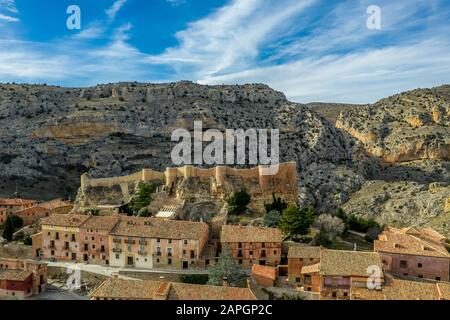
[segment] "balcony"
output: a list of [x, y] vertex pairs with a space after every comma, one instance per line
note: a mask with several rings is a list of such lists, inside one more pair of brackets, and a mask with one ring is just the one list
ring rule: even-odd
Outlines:
[[147, 245], [147, 241], [145, 240], [140, 240], [139, 243], [141, 245]]
[[117, 243], [120, 244], [122, 242], [121, 239], [113, 239], [113, 243]]
[[128, 244], [132, 245], [136, 243], [136, 241], [134, 240], [124, 240], [125, 243]]
[[162, 256], [162, 253], [161, 252], [157, 252], [152, 254], [154, 256], [158, 256], [158, 257]]
[[147, 256], [147, 251], [143, 251], [139, 250], [138, 253], [139, 255], [143, 256]]
[[118, 248], [114, 248], [111, 250], [115, 253], [121, 253], [122, 251], [122, 249]]

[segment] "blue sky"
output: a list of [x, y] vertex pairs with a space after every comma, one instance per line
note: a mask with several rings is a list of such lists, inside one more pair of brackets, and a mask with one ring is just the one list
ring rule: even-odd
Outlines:
[[[292, 100], [300, 102], [324, 101], [331, 102], [369, 103], [404, 90], [450, 83], [450, 0], [360, 0], [338, 1], [314, 0], [63, 0], [0, 0], [0, 82], [43, 83], [67, 86], [83, 86], [122, 81], [159, 82], [190, 80], [204, 84], [265, 83], [283, 92]], [[66, 27], [67, 7], [74, 4], [81, 8], [81, 30], [70, 30]], [[371, 4], [381, 8], [381, 30], [371, 30], [365, 25], [369, 16], [366, 11]]]

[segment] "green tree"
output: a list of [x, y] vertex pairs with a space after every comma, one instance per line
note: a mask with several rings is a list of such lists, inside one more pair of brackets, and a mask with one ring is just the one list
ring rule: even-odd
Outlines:
[[100, 210], [97, 208], [90, 208], [89, 210], [88, 208], [86, 212], [92, 215], [93, 216], [99, 216], [100, 214]]
[[283, 212], [279, 226], [285, 235], [291, 237], [289, 236], [302, 235], [307, 234], [311, 225], [314, 221], [315, 215], [316, 215], [313, 207], [303, 208], [300, 209], [297, 205], [293, 204], [283, 211]]
[[262, 224], [267, 227], [278, 227], [279, 224], [281, 219], [281, 214], [279, 211], [275, 210], [271, 210], [264, 215], [263, 218]]
[[31, 246], [32, 244], [32, 240], [31, 236], [27, 235], [23, 238], [23, 242], [25, 246], [26, 245]]
[[320, 230], [320, 231], [316, 237], [316, 244], [321, 246], [326, 247], [330, 246], [332, 242], [329, 237], [329, 236], [323, 226]]
[[11, 219], [11, 216], [8, 216], [4, 224], [4, 228], [2, 236], [8, 241], [12, 241], [13, 234], [15, 230], [14, 223], [13, 219]]
[[9, 216], [10, 220], [11, 219], [13, 227], [14, 227], [14, 230], [21, 228], [22, 228], [23, 224], [23, 222], [22, 218], [21, 218], [17, 216]]
[[243, 213], [247, 209], [247, 205], [250, 203], [251, 198], [250, 194], [248, 194], [246, 190], [242, 189], [241, 190], [237, 192], [233, 192], [228, 198], [227, 200], [229, 213], [231, 214], [238, 215]]
[[213, 266], [209, 268], [209, 276], [208, 285], [214, 285], [219, 286], [223, 285], [223, 279], [226, 278], [230, 286], [237, 286], [241, 280], [245, 277], [245, 272], [241, 269], [237, 263], [233, 258], [229, 246], [225, 244], [222, 251], [217, 263]]
[[143, 208], [149, 205], [152, 200], [152, 196], [150, 195], [156, 191], [156, 187], [151, 184], [147, 184], [143, 183], [145, 184], [141, 184], [137, 193], [133, 200], [132, 206], [131, 207], [133, 211], [134, 214], [136, 214]]
[[273, 201], [273, 202], [269, 204], [265, 204], [265, 209], [267, 214], [268, 213], [273, 210], [275, 210], [279, 212], [281, 214], [288, 206], [288, 204], [279, 197], [280, 198], [276, 198], [274, 193], [272, 193]]
[[179, 276], [179, 280], [184, 283], [197, 284], [205, 285], [208, 281], [208, 275], [200, 274], [182, 274]]

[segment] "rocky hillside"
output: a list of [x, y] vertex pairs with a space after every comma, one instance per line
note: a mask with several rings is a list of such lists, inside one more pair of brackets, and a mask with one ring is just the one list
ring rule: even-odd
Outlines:
[[303, 105], [289, 102], [284, 95], [260, 84], [237, 86], [203, 86], [188, 82], [165, 84], [147, 84], [131, 83], [109, 84], [84, 89], [21, 85], [0, 85], [0, 173], [1, 177], [0, 196], [10, 196], [17, 189], [22, 196], [37, 198], [49, 198], [57, 196], [75, 196], [81, 173], [87, 172], [93, 177], [106, 177], [130, 174], [147, 167], [162, 171], [168, 166], [172, 166], [169, 153], [174, 145], [170, 140], [172, 130], [178, 128], [192, 129], [194, 120], [203, 120], [204, 129], [213, 128], [220, 129], [279, 128], [281, 133], [280, 149], [281, 161], [296, 161], [298, 165], [300, 194], [301, 200], [319, 205], [324, 210], [334, 208], [348, 200], [351, 193], [358, 190], [365, 178], [352, 162], [351, 140], [333, 125]]
[[171, 165], [170, 152], [174, 145], [170, 138], [172, 130], [176, 128], [192, 129], [194, 120], [203, 120], [204, 129], [214, 128], [219, 129], [279, 128], [281, 133], [280, 149], [281, 161], [297, 161], [299, 197], [301, 203], [315, 204], [321, 211], [332, 211], [341, 205], [346, 211], [359, 215], [372, 216], [382, 222], [400, 225], [417, 224], [429, 224], [448, 234], [450, 213], [449, 171], [450, 119], [450, 86], [410, 91], [384, 99], [372, 105], [361, 106], [320, 104], [304, 105], [288, 101], [284, 95], [260, 83], [240, 86], [203, 86], [188, 82], [164, 84], [125, 83], [100, 85], [90, 88], [68, 88], [28, 85], [0, 85], [0, 197], [11, 197], [16, 190], [24, 197], [43, 199], [58, 197], [75, 197], [82, 173], [88, 172], [91, 177], [108, 177], [130, 174], [147, 167], [161, 171]]
[[419, 89], [399, 94], [382, 100], [373, 105], [362, 106], [357, 108], [343, 110], [337, 119], [336, 126], [354, 137], [362, 144], [365, 155], [371, 158], [373, 162], [379, 164], [367, 178], [371, 180], [364, 183], [362, 187], [343, 207], [346, 211], [367, 216], [372, 216], [384, 223], [392, 223], [403, 226], [428, 224], [449, 235], [450, 229], [450, 86], [442, 86], [431, 89]]

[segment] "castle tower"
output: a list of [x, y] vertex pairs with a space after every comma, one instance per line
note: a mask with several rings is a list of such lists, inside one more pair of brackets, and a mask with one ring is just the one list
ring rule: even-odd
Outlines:
[[175, 185], [177, 178], [178, 172], [178, 168], [167, 168], [165, 172], [165, 183], [166, 187], [170, 189], [173, 186], [171, 185]]
[[215, 169], [216, 177], [216, 181], [218, 186], [223, 185], [227, 172], [227, 167], [223, 166], [217, 166]]

